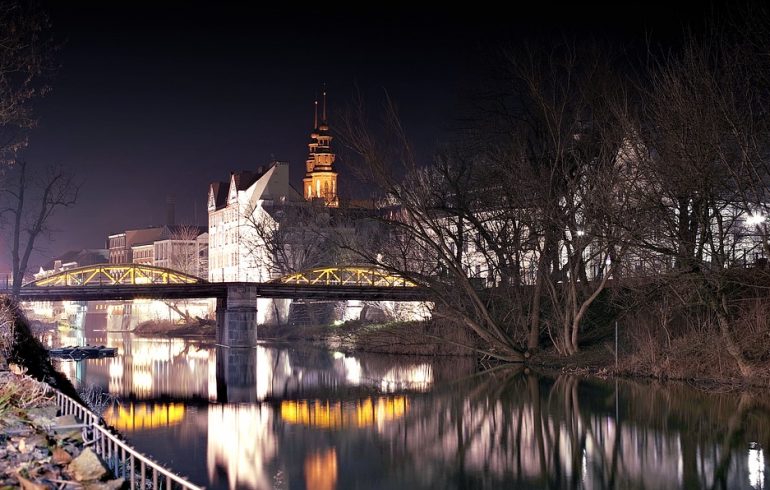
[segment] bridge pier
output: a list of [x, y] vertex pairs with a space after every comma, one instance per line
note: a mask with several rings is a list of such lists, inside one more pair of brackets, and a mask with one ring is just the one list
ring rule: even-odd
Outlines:
[[235, 283], [227, 286], [227, 298], [217, 300], [217, 309], [216, 313], [217, 323], [216, 339], [219, 344], [230, 347], [255, 347], [257, 338], [257, 304], [258, 290], [257, 286], [243, 283]]

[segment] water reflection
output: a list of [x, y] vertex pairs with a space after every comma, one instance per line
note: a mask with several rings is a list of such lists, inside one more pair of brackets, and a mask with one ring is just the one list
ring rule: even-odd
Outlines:
[[304, 464], [305, 480], [307, 490], [331, 490], [336, 488], [337, 478], [338, 474], [337, 469], [337, 454], [334, 448], [331, 448], [326, 451], [312, 454], [307, 457]]
[[748, 461], [749, 483], [753, 488], [764, 488], [763, 483], [765, 480], [765, 463], [764, 452], [762, 448], [755, 445], [754, 442], [748, 453]]
[[708, 395], [677, 384], [587, 381], [573, 376], [541, 377], [514, 370], [476, 374], [473, 359], [428, 359], [365, 355], [263, 345], [255, 349], [227, 349], [183, 339], [139, 338], [123, 333], [89, 331], [88, 342], [118, 347], [117, 358], [61, 363], [61, 367], [77, 384], [97, 384], [122, 398], [104, 416], [134, 444], [208, 488], [451, 488], [654, 488], [659, 489], [704, 488], [768, 489], [769, 474], [765, 448], [770, 447], [770, 402], [762, 395]]
[[207, 464], [209, 481], [227, 485], [231, 489], [239, 488], [266, 489], [272, 487], [268, 464], [275, 456], [277, 449], [277, 438], [272, 429], [273, 410], [264, 404], [257, 406], [222, 406], [210, 407], [208, 411], [208, 441]]
[[332, 402], [328, 400], [296, 401], [286, 400], [281, 402], [280, 411], [282, 421], [292, 424], [299, 424], [311, 427], [327, 429], [339, 429], [347, 427], [361, 428], [371, 426], [382, 428], [384, 423], [404, 416], [408, 407], [408, 401], [406, 397], [382, 397], [375, 399], [369, 398], [348, 403]]
[[179, 403], [153, 404], [137, 403], [139, 404], [130, 403], [126, 405], [122, 404], [109, 406], [103, 414], [105, 421], [112, 426], [119, 430], [132, 432], [142, 430], [152, 429], [179, 424], [185, 417], [185, 406]]

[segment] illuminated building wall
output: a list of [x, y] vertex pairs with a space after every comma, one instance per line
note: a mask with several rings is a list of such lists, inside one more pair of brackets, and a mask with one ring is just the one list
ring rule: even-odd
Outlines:
[[209, 280], [213, 282], [244, 281], [262, 282], [272, 278], [269, 257], [264, 256], [264, 247], [260, 247], [261, 240], [250, 221], [259, 223], [273, 219], [265, 208], [288, 199], [292, 201], [301, 200], [301, 196], [289, 185], [289, 167], [287, 162], [275, 162], [266, 170], [260, 169], [256, 172], [245, 171], [232, 173], [228, 182], [218, 182], [210, 185], [208, 201], [209, 223]]
[[152, 242], [148, 244], [140, 244], [132, 245], [131, 250], [132, 262], [136, 264], [146, 265], [150, 265], [150, 266], [154, 264], [154, 246]]

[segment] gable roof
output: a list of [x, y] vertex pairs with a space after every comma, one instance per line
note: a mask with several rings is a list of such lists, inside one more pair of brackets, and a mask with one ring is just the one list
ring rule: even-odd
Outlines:
[[[266, 167], [260, 167], [255, 171], [245, 171], [231, 172], [229, 182], [214, 182], [210, 184], [209, 193], [209, 210], [218, 210], [223, 208], [236, 197], [236, 192], [247, 191], [257, 199], [261, 199], [263, 195], [270, 200], [283, 196], [291, 200], [303, 200], [302, 195], [293, 188], [288, 182], [288, 164], [277, 161]], [[287, 188], [278, 195], [274, 196], [269, 193], [270, 189], [276, 189], [276, 184], [278, 189]]]
[[[214, 209], [219, 209], [225, 206], [227, 202], [227, 197], [228, 193], [229, 183], [223, 182], [214, 182], [210, 184], [209, 197], [210, 201], [213, 200]], [[211, 207], [212, 202], [209, 202], [209, 207]]]

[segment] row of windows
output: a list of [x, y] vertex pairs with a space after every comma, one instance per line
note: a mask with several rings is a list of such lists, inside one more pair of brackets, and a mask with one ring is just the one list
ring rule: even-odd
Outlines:
[[212, 230], [210, 237], [210, 246], [213, 248], [221, 247], [225, 245], [233, 244], [238, 242], [239, 234], [237, 228], [232, 228], [221, 232], [217, 232], [216, 230]]
[[222, 224], [229, 223], [238, 222], [239, 214], [237, 209], [235, 207], [231, 208], [227, 208], [223, 210], [212, 213], [210, 213], [209, 218], [209, 227], [212, 228], [218, 226]]
[[216, 254], [209, 257], [209, 265], [211, 269], [215, 269], [225, 267], [236, 266], [239, 264], [238, 255], [237, 251], [233, 251], [224, 255]]

